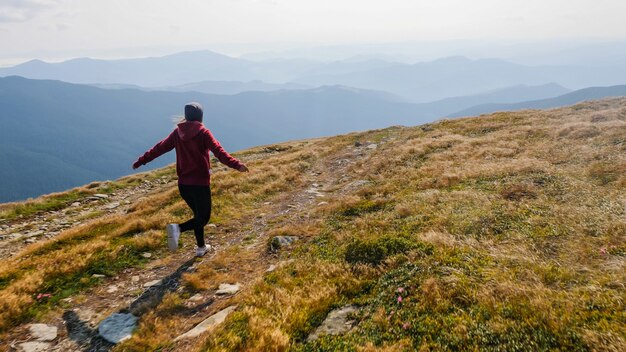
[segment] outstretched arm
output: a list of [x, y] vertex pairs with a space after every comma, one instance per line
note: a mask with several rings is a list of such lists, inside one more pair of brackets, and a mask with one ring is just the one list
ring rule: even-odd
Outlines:
[[175, 129], [170, 135], [163, 140], [158, 143], [153, 147], [137, 159], [133, 165], [133, 169], [136, 169], [142, 165], [144, 165], [160, 156], [165, 153], [171, 151], [175, 146], [174, 139], [174, 135], [177, 131]]
[[203, 135], [203, 137], [210, 150], [220, 162], [228, 166], [241, 172], [247, 172], [248, 168], [241, 162], [237, 159], [233, 157], [227, 152], [223, 148], [217, 140], [216, 140], [208, 129], [205, 129]]

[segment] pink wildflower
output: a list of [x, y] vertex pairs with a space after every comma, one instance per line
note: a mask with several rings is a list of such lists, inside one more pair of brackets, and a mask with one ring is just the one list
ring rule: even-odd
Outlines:
[[403, 291], [405, 290], [401, 287], [399, 287], [397, 291], [399, 293], [405, 292]]
[[607, 254], [607, 250], [606, 248], [602, 248], [598, 251], [603, 255], [606, 255]]
[[411, 323], [407, 322], [403, 324], [402, 327], [404, 330], [408, 329], [410, 325], [410, 324]]
[[402, 296], [398, 296], [397, 301], [398, 303], [402, 303]]

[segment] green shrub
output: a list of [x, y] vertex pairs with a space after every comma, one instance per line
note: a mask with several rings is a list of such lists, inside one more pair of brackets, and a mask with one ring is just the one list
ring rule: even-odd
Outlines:
[[375, 265], [380, 264], [383, 260], [389, 256], [408, 252], [417, 249], [422, 253], [428, 255], [433, 254], [433, 249], [432, 245], [413, 241], [407, 238], [390, 236], [383, 236], [373, 240], [366, 240], [357, 239], [348, 244], [345, 253], [345, 260], [351, 264], [360, 263]]

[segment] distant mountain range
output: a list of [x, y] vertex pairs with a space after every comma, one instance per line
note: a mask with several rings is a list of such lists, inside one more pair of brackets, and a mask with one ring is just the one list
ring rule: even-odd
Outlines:
[[[214, 81], [263, 81], [269, 84], [282, 84], [308, 86], [342, 85], [362, 89], [385, 91], [413, 102], [428, 102], [456, 96], [476, 95], [488, 91], [522, 84], [534, 86], [553, 83], [576, 89], [592, 86], [608, 86], [626, 83], [626, 70], [621, 66], [610, 65], [600, 66], [567, 65], [527, 66], [496, 59], [473, 60], [463, 57], [450, 57], [428, 62], [408, 64], [368, 58], [328, 62], [321, 62], [299, 59], [264, 61], [254, 61], [232, 57], [209, 51], [198, 51], [181, 53], [160, 57], [114, 60], [99, 60], [83, 58], [57, 63], [51, 63], [35, 60], [12, 67], [0, 68], [0, 76], [18, 75], [36, 79], [53, 79], [76, 83], [96, 84], [134, 85], [148, 88], [185, 86], [191, 82]], [[206, 83], [184, 88], [212, 93], [227, 94], [249, 88], [233, 83], [228, 87], [223, 83]]]
[[535, 100], [508, 104], [483, 104], [468, 108], [449, 115], [449, 117], [473, 116], [500, 111], [514, 111], [526, 109], [544, 109], [561, 107], [574, 104], [582, 101], [612, 97], [626, 96], [626, 85], [620, 85], [608, 87], [592, 87], [578, 90], [552, 98]]
[[[537, 94], [555, 94], [566, 89], [554, 84], [537, 87], [518, 86], [472, 97], [458, 97], [427, 104], [413, 104], [400, 101], [388, 93], [337, 86], [268, 92], [249, 92], [232, 95], [215, 95], [192, 92], [145, 91], [134, 89], [107, 89], [48, 80], [32, 80], [19, 77], [8, 77], [0, 79], [0, 159], [3, 166], [0, 170], [0, 202], [21, 199], [68, 188], [95, 180], [112, 179], [128, 173], [130, 165], [137, 156], [169, 133], [174, 126], [173, 117], [180, 114], [185, 103], [192, 100], [200, 102], [205, 107], [205, 122], [227, 149], [233, 151], [252, 146], [273, 143], [286, 140], [331, 135], [352, 131], [378, 128], [396, 124], [414, 125], [431, 121], [446, 114], [454, 114], [450, 109], [474, 102], [512, 99], [516, 96], [533, 96]], [[606, 96], [626, 95], [626, 86], [584, 89], [551, 99], [519, 104], [494, 106], [509, 109], [532, 107], [553, 107]], [[156, 167], [172, 162], [175, 155], [171, 154], [150, 165]]]
[[471, 95], [498, 88], [522, 84], [531, 85], [541, 85], [553, 82], [571, 88], [581, 88], [591, 86], [604, 86], [621, 84], [626, 81], [626, 70], [608, 66], [596, 67], [555, 65], [551, 66], [525, 66], [497, 59], [489, 59], [471, 60], [464, 57], [451, 57], [433, 61], [413, 64], [395, 64], [369, 70], [339, 74], [320, 74], [303, 76], [293, 80], [298, 83], [313, 85], [338, 84], [365, 89], [382, 90], [408, 98], [415, 102], [427, 102], [454, 96], [462, 96]]
[[[273, 92], [250, 92], [233, 95], [212, 95], [195, 92], [182, 93], [157, 91], [149, 92], [133, 89], [106, 89], [48, 80], [32, 80], [19, 77], [0, 78], [0, 161], [3, 165], [0, 169], [0, 202], [22, 199], [68, 188], [95, 180], [112, 179], [129, 173], [131, 163], [142, 153], [168, 134], [174, 128], [173, 117], [182, 113], [183, 105], [189, 101], [198, 101], [205, 107], [205, 123], [228, 150], [233, 151], [248, 147], [293, 139], [314, 137], [383, 127], [395, 124], [417, 124], [428, 121], [416, 114], [415, 105], [390, 100], [385, 93], [334, 86], [305, 90], [289, 90]], [[151, 167], [162, 166], [174, 160], [172, 154], [154, 162]]]
[[192, 91], [210, 94], [222, 94], [229, 95], [252, 91], [260, 91], [264, 92], [282, 90], [310, 89], [315, 87], [293, 83], [269, 83], [258, 80], [245, 82], [239, 81], [208, 81], [194, 82], [176, 86], [150, 87], [145, 87], [127, 84], [90, 84], [93, 86], [108, 89], [136, 89], [148, 91], [161, 91], [184, 92]]

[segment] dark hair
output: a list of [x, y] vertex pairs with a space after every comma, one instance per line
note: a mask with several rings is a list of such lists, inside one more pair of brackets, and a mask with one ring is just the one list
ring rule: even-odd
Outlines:
[[193, 102], [189, 102], [191, 103], [186, 104], [184, 108], [184, 112], [185, 120], [190, 121], [197, 121], [202, 122], [203, 116], [203, 111], [202, 107], [199, 103]]

